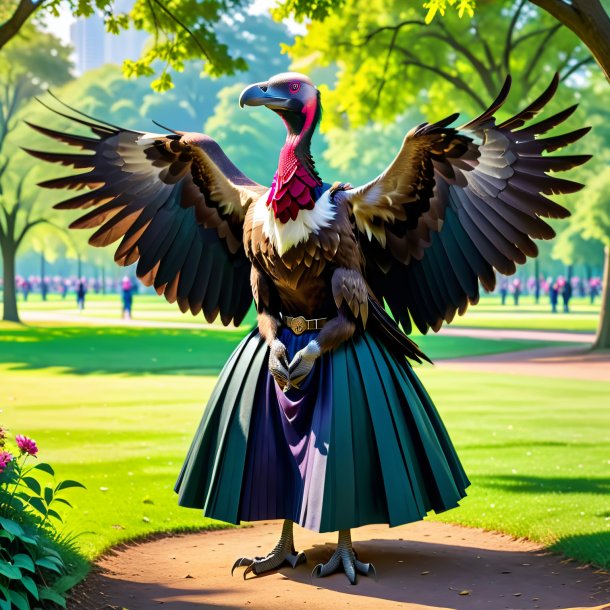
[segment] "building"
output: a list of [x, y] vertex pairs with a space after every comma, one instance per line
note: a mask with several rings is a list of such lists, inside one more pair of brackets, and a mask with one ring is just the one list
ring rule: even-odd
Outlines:
[[[120, 64], [126, 59], [134, 59], [138, 58], [148, 37], [146, 32], [135, 30], [122, 31], [119, 36], [106, 33], [103, 18], [97, 13], [87, 18], [80, 17], [70, 26], [70, 38], [75, 50], [75, 66], [77, 74], [81, 74], [87, 71], [108, 63]], [[134, 0], [119, 0], [114, 3], [115, 12], [126, 12], [130, 10]]]

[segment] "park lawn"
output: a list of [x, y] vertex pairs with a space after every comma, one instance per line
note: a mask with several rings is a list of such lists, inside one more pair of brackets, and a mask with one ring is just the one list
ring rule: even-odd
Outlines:
[[[58, 326], [51, 324], [47, 326], [29, 327], [0, 322], [0, 362], [16, 370], [58, 367], [65, 372], [84, 374], [99, 373], [123, 373], [130, 374], [169, 371], [173, 374], [190, 370], [199, 374], [217, 374], [237, 343], [250, 330], [243, 327], [231, 330], [225, 329], [145, 328], [119, 326], [102, 327], [86, 325], [78, 326]], [[429, 334], [416, 337], [417, 343], [430, 358], [434, 360], [507, 352], [562, 344], [541, 341], [502, 339], [484, 339]]]
[[[195, 511], [177, 507], [172, 487], [222, 362], [241, 335], [222, 331], [72, 327], [26, 328], [0, 325], [0, 405], [3, 422], [12, 432], [29, 434], [40, 443], [41, 458], [54, 464], [59, 478], [74, 478], [87, 484], [87, 491], [73, 490], [70, 497], [77, 508], [69, 514], [69, 529], [83, 532], [78, 543], [85, 554], [92, 558], [115, 543], [150, 533], [218, 526]], [[423, 366], [417, 370], [440, 410], [473, 484], [459, 509], [434, 518], [501, 531], [539, 541], [578, 560], [609, 567], [610, 515], [608, 511], [610, 416], [607, 407], [610, 397], [610, 383], [447, 371], [439, 367]], [[422, 347], [434, 358], [498, 351], [506, 343], [432, 336], [421, 338]], [[518, 342], [523, 348], [532, 342]]]
[[[470, 307], [464, 316], [456, 316], [451, 325], [460, 327], [545, 330], [579, 332], [595, 332], [599, 318], [599, 302], [590, 306], [588, 299], [577, 297], [572, 299], [571, 312], [567, 314], [560, 312], [552, 315], [547, 300], [543, 298], [537, 306], [532, 297], [522, 297], [519, 307], [515, 307], [510, 299], [502, 306], [498, 297], [493, 295], [482, 295], [479, 305]], [[44, 312], [73, 316], [76, 323], [103, 318], [104, 320], [121, 322], [121, 305], [120, 296], [115, 294], [103, 295], [88, 295], [85, 309], [82, 313], [77, 312], [74, 297], [70, 294], [64, 301], [57, 295], [52, 294], [46, 302], [41, 301], [39, 294], [33, 294], [27, 302], [19, 301], [20, 311], [26, 321], [30, 312], [37, 314]], [[182, 314], [175, 304], [170, 304], [155, 294], [141, 294], [134, 297], [134, 319], [147, 321], [188, 323], [201, 324], [206, 322], [202, 315]], [[246, 317], [245, 324], [252, 325], [256, 321], [253, 309]], [[221, 329], [220, 321], [216, 320], [213, 324]]]

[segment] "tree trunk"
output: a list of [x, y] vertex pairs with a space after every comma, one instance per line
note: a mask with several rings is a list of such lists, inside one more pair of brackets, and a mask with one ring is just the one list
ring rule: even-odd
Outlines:
[[605, 75], [606, 79], [610, 81], [610, 18], [599, 0], [573, 0], [570, 5], [562, 0], [529, 0], [534, 4], [544, 9], [575, 33], [589, 49]]
[[602, 279], [602, 293], [600, 318], [595, 341], [593, 345], [593, 350], [602, 349], [610, 349], [610, 245], [605, 246], [605, 258], [604, 271]]
[[6, 243], [2, 248], [4, 289], [3, 292], [3, 320], [20, 323], [17, 306], [15, 279], [15, 266], [16, 252]]

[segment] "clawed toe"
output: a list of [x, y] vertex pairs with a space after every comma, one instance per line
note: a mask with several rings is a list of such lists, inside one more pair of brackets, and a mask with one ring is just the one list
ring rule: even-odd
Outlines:
[[235, 569], [239, 567], [245, 567], [243, 574], [244, 581], [248, 574], [252, 573], [257, 576], [277, 569], [286, 565], [296, 568], [299, 564], [307, 562], [304, 552], [277, 552], [275, 550], [264, 557], [259, 557], [251, 558], [243, 557], [236, 560], [231, 570], [231, 575], [233, 575]]
[[339, 539], [337, 548], [327, 563], [317, 565], [312, 572], [312, 577], [324, 577], [336, 572], [342, 568], [352, 585], [357, 584], [357, 574], [372, 576], [376, 579], [376, 571], [372, 563], [363, 563], [357, 559], [351, 543], [351, 536], [349, 530], [344, 530], [339, 533]]
[[238, 558], [233, 565], [231, 572], [232, 576], [235, 569], [239, 567], [246, 567], [242, 575], [245, 580], [249, 572], [258, 575], [275, 570], [286, 564], [295, 569], [299, 564], [306, 562], [306, 558], [303, 552], [295, 552], [293, 544], [292, 525], [292, 521], [286, 520], [283, 527], [282, 534], [278, 543], [274, 549], [267, 555], [263, 557], [256, 557], [252, 558], [244, 557]]

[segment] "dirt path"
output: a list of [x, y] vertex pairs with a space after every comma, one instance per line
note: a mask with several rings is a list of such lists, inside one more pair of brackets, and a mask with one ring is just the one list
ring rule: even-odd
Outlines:
[[487, 355], [473, 356], [449, 360], [437, 361], [438, 366], [444, 368], [464, 370], [543, 377], [568, 378], [592, 381], [610, 381], [610, 351], [598, 352], [591, 352], [581, 345], [565, 347], [548, 347], [536, 349]]
[[274, 546], [280, 530], [280, 522], [268, 522], [246, 529], [209, 532], [160, 539], [152, 542], [127, 546], [104, 557], [98, 564], [100, 572], [93, 577], [69, 607], [91, 610], [106, 608], [191, 610], [209, 608], [306, 609], [366, 609], [401, 608], [405, 610], [473, 610], [610, 608], [610, 575], [561, 560], [530, 541], [514, 540], [508, 536], [433, 522], [421, 522], [391, 529], [386, 526], [367, 526], [353, 531], [354, 545], [361, 559], [375, 563], [379, 580], [361, 577], [357, 586], [351, 586], [343, 574], [336, 574], [324, 579], [311, 579], [311, 572], [316, 563], [329, 559], [336, 539], [334, 534], [316, 534], [296, 527], [296, 545], [307, 553], [307, 564], [243, 581], [240, 570], [231, 578], [230, 570], [235, 558], [245, 554], [266, 552]]
[[595, 336], [594, 333], [585, 332], [542, 330], [530, 330], [508, 329], [488, 328], [490, 329], [463, 327], [465, 328], [445, 326], [439, 332], [440, 335], [474, 337], [482, 339], [492, 339], [496, 340], [500, 339], [546, 341], [555, 342], [588, 344], [593, 342]]

